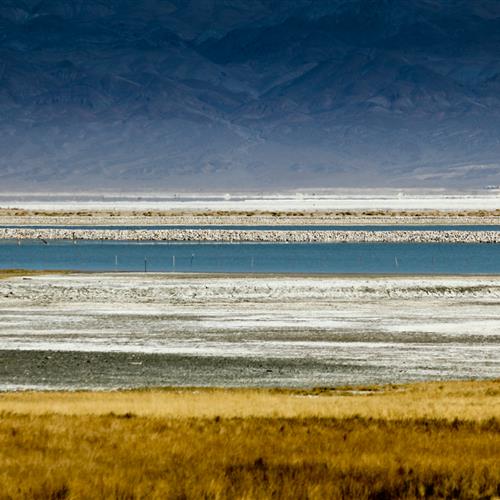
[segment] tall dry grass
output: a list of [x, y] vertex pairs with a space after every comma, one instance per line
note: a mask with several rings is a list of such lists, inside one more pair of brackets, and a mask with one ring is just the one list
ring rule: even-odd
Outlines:
[[38, 417], [3, 414], [0, 423], [0, 481], [2, 498], [295, 498], [323, 499], [328, 498], [463, 498], [492, 498], [500, 494], [499, 445], [500, 423], [494, 419], [483, 423], [437, 420], [401, 420], [391, 421], [357, 418], [333, 419], [310, 418], [180, 419], [137, 417], [132, 415], [80, 416], [47, 415]]
[[[360, 393], [347, 390], [282, 391], [262, 390], [200, 390], [130, 391], [111, 393], [8, 393], [0, 395], [0, 498], [194, 498], [312, 498], [394, 499], [399, 498], [492, 498], [500, 496], [500, 422], [498, 410], [499, 381], [415, 385], [398, 387], [366, 388]], [[469, 405], [468, 413], [456, 415]], [[427, 410], [418, 410], [418, 402]], [[386, 404], [391, 410], [384, 415]]]

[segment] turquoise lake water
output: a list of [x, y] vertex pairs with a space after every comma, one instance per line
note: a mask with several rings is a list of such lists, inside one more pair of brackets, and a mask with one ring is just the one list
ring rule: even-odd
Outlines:
[[339, 243], [334, 244], [216, 243], [191, 243], [104, 241], [73, 241], [53, 240], [47, 242], [24, 240], [19, 243], [14, 240], [0, 241], [0, 269], [64, 270], [85, 271], [117, 271], [247, 273], [362, 274], [429, 274], [443, 275], [500, 274], [500, 245], [488, 244]]

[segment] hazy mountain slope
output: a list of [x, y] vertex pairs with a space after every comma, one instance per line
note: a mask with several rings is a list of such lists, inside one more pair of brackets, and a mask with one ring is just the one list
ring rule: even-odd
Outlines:
[[143, 2], [128, 0], [0, 0], [0, 189], [69, 188], [165, 189], [264, 188], [300, 186], [420, 185], [477, 186], [500, 183], [498, 126], [500, 122], [500, 8], [495, 0], [451, 1], [298, 0], [293, 2], [274, 0], [150, 0]]

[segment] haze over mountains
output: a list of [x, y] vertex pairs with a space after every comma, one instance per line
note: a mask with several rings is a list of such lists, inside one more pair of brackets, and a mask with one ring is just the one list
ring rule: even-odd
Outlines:
[[500, 3], [495, 0], [353, 0], [0, 0], [0, 191], [35, 189], [189, 190], [399, 186], [479, 187], [500, 183]]

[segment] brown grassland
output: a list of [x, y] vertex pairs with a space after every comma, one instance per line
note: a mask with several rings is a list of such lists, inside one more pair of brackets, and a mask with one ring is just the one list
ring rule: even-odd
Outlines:
[[446, 218], [455, 217], [500, 217], [500, 209], [485, 210], [481, 209], [459, 210], [394, 210], [386, 209], [364, 210], [360, 209], [346, 210], [283, 210], [279, 211], [265, 210], [252, 210], [248, 211], [234, 210], [206, 210], [202, 211], [192, 210], [147, 210], [143, 211], [137, 210], [57, 210], [38, 210], [7, 208], [0, 207], [0, 217], [79, 217], [83, 218], [98, 217], [116, 217], [120, 216], [129, 217], [181, 217], [185, 216], [200, 217], [208, 217], [212, 216], [227, 217], [241, 216], [246, 217], [303, 217], [343, 217], [347, 216], [360, 217], [436, 217]]
[[352, 498], [356, 499], [417, 498], [494, 498], [500, 496], [500, 385], [498, 381], [426, 383], [401, 386], [305, 390], [224, 389], [176, 389], [104, 392], [28, 392], [0, 394], [0, 498], [222, 498]]

